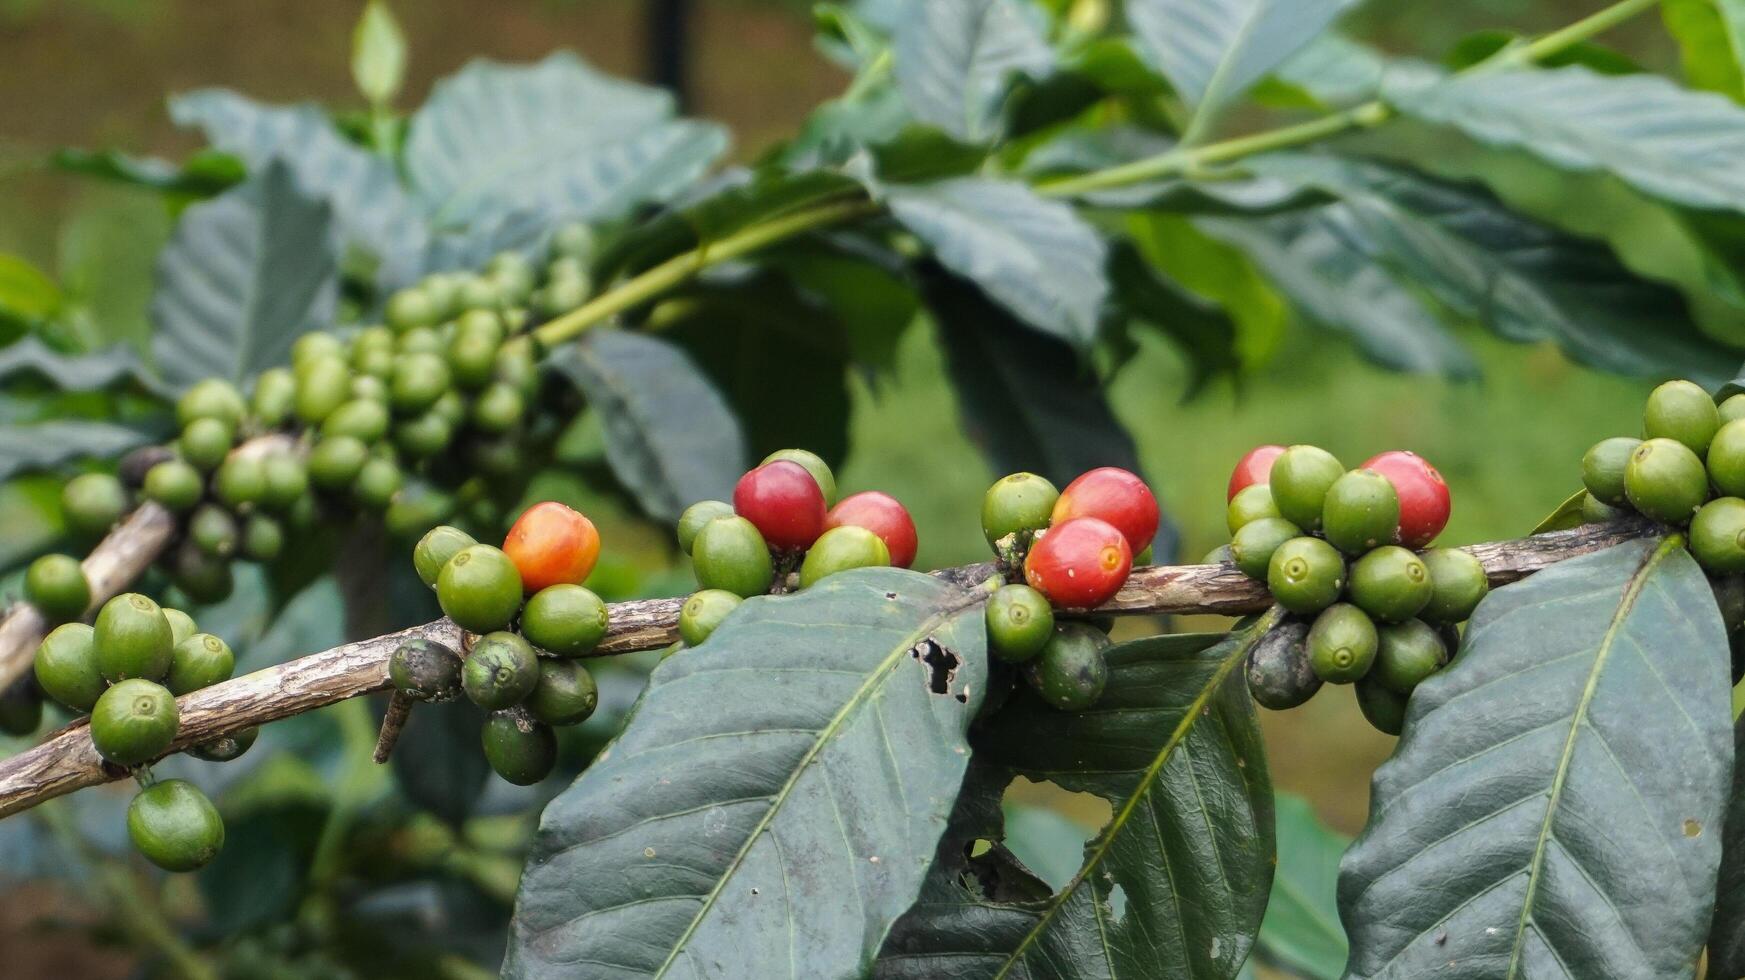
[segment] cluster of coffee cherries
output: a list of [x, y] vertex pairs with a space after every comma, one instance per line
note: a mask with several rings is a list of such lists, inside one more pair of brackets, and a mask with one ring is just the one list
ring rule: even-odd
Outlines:
[[1252, 450], [1238, 464], [1228, 485], [1227, 523], [1233, 539], [1206, 560], [1231, 562], [1247, 576], [1266, 582], [1275, 602], [1291, 615], [1250, 657], [1249, 683], [1256, 701], [1269, 708], [1286, 709], [1307, 701], [1325, 683], [1354, 684], [1362, 712], [1378, 730], [1398, 735], [1409, 696], [1416, 685], [1446, 664], [1458, 647], [1458, 628], [1489, 590], [1485, 570], [1469, 551], [1428, 547], [1446, 525], [1452, 505], [1448, 488], [1435, 468], [1413, 452], [1385, 452], [1348, 471], [1332, 454], [1318, 447], [1267, 445]]
[[1582, 458], [1582, 476], [1586, 494], [1582, 501], [1583, 517], [1590, 522], [1610, 520], [1633, 510], [1663, 524], [1688, 528], [1689, 551], [1710, 575], [1729, 576], [1745, 573], [1745, 395], [1734, 395], [1719, 404], [1696, 383], [1680, 380], [1660, 385], [1650, 393], [1643, 412], [1643, 438], [1613, 437], [1595, 444]]
[[1048, 480], [1033, 473], [1014, 473], [995, 482], [983, 496], [981, 527], [1003, 573], [1011, 580], [996, 591], [985, 608], [989, 649], [1001, 661], [1019, 665], [1026, 682], [1048, 703], [1061, 710], [1082, 711], [1096, 703], [1108, 682], [1106, 651], [1111, 643], [1105, 630], [1085, 621], [1056, 621], [1055, 608], [1088, 610], [1110, 601], [1126, 581], [1137, 559], [1144, 562], [1161, 517], [1155, 495], [1137, 475], [1119, 468], [1106, 467], [1085, 472], [1060, 491]]
[[390, 657], [389, 676], [398, 695], [419, 702], [446, 702], [464, 695], [489, 713], [482, 732], [483, 751], [493, 770], [510, 783], [527, 786], [545, 778], [557, 763], [556, 727], [580, 724], [593, 714], [598, 700], [596, 681], [579, 659], [591, 654], [608, 633], [609, 610], [596, 594], [582, 585], [597, 561], [602, 542], [588, 517], [558, 502], [546, 501], [529, 507], [513, 524], [501, 548], [479, 543], [459, 528], [441, 524], [427, 533], [414, 548], [414, 564], [419, 577], [434, 590], [443, 612], [466, 633], [462, 652], [426, 638], [401, 644]]
[[890, 495], [870, 490], [838, 499], [835, 477], [823, 459], [806, 449], [784, 449], [771, 454], [736, 482], [731, 502], [708, 500], [691, 505], [681, 516], [677, 529], [678, 544], [691, 558], [700, 590], [685, 601], [679, 617], [680, 637], [687, 646], [699, 646], [746, 597], [808, 588], [833, 574], [855, 568], [884, 566], [911, 567], [919, 543], [915, 523], [906, 508]]
[[[193, 619], [178, 609], [161, 607], [145, 595], [130, 593], [114, 597], [101, 607], [92, 625], [66, 621], [49, 632], [35, 652], [34, 679], [42, 692], [76, 714], [89, 714], [89, 733], [96, 750], [107, 763], [133, 771], [143, 787], [128, 807], [128, 832], [136, 848], [152, 862], [170, 871], [191, 871], [209, 862], [222, 849], [225, 828], [214, 806], [196, 786], [183, 780], [152, 780], [148, 765], [168, 752], [178, 733], [180, 718], [176, 697], [228, 680], [234, 669], [234, 653], [220, 637], [198, 631]], [[189, 748], [189, 754], [210, 761], [229, 761], [243, 754], [255, 740], [255, 729]]]

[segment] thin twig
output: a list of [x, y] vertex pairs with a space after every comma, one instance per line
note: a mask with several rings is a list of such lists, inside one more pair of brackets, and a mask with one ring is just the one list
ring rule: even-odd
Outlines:
[[[253, 727], [390, 687], [387, 665], [394, 650], [405, 641], [420, 637], [462, 650], [465, 637], [453, 623], [445, 619], [385, 635], [347, 644], [234, 679], [179, 698], [181, 725], [172, 752]], [[1115, 599], [1095, 612], [1120, 615], [1211, 614], [1240, 615], [1265, 610], [1271, 601], [1264, 584], [1247, 578], [1230, 564], [1146, 567], [1136, 570]], [[41, 744], [0, 762], [0, 818], [21, 811], [49, 799], [126, 776], [126, 771], [105, 764], [97, 754], [83, 719], [49, 735]], [[1509, 583], [1552, 564], [1657, 532], [1654, 526], [1638, 518], [1509, 541], [1474, 545], [1467, 549], [1481, 559], [1493, 583]], [[593, 655], [604, 656], [665, 647], [677, 639], [677, 616], [684, 600], [675, 598], [613, 604], [609, 635]], [[995, 572], [992, 562], [937, 571], [934, 575], [964, 586], [981, 582]]]

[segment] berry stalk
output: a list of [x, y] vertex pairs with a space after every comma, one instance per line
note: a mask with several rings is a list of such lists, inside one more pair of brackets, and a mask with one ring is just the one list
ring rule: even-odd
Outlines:
[[[180, 724], [172, 752], [348, 699], [389, 689], [388, 662], [395, 649], [409, 640], [423, 639], [461, 648], [462, 632], [445, 619], [377, 637], [350, 643], [202, 689], [179, 699]], [[1246, 614], [1264, 611], [1271, 602], [1266, 586], [1228, 565], [1148, 566], [1135, 570], [1117, 595], [1096, 611], [1103, 615]], [[126, 777], [126, 771], [105, 764], [92, 744], [86, 720], [77, 721], [54, 733], [37, 746], [0, 762], [0, 818], [68, 793]], [[1657, 532], [1655, 526], [1637, 517], [1515, 540], [1480, 544], [1465, 549], [1480, 559], [1492, 584], [1507, 584], [1554, 564]], [[665, 647], [677, 640], [679, 616], [685, 597], [612, 604], [608, 636], [591, 655], [606, 656]], [[991, 562], [929, 573], [969, 588], [996, 573]]]

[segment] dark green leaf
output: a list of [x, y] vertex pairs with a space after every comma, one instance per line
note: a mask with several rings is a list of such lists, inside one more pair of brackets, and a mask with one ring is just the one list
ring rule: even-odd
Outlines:
[[1579, 65], [1557, 69], [1492, 71], [1451, 76], [1435, 81], [1389, 79], [1385, 96], [1401, 113], [1432, 123], [1450, 126], [1485, 144], [1526, 151], [1568, 171], [1609, 173], [1650, 195], [1695, 208], [1745, 211], [1745, 172], [1734, 164], [1745, 152], [1745, 109], [1716, 94], [1688, 91], [1657, 75], [1603, 76]]
[[[1109, 653], [1111, 680], [1098, 706], [1081, 713], [1060, 713], [1024, 689], [988, 721], [976, 739], [976, 764], [920, 902], [898, 923], [882, 952], [875, 975], [882, 978], [1138, 978], [1233, 978], [1246, 962], [1261, 920], [1273, 874], [1272, 796], [1257, 721], [1240, 665], [1273, 618], [1258, 627], [1228, 636], [1165, 636], [1120, 645]], [[1066, 790], [1103, 796], [1114, 807], [1111, 821], [1085, 847], [1082, 868], [1054, 895], [996, 848], [984, 859], [971, 858], [964, 842], [999, 837], [997, 795], [1014, 774], [1053, 782]]]
[[180, 197], [203, 199], [221, 193], [243, 180], [246, 175], [243, 163], [230, 154], [216, 151], [202, 151], [194, 154], [181, 166], [153, 157], [141, 157], [114, 150], [92, 151], [75, 148], [66, 148], [54, 152], [50, 163], [59, 170], [146, 188]]
[[1242, 365], [1236, 347], [1237, 327], [1222, 309], [1187, 291], [1161, 271], [1151, 266], [1130, 242], [1122, 242], [1115, 247], [1110, 264], [1110, 277], [1114, 285], [1116, 305], [1127, 314], [1160, 330], [1176, 342], [1188, 356], [1194, 378], [1190, 392], [1219, 374], [1235, 374]]
[[1324, 31], [1342, 11], [1345, 0], [1130, 0], [1125, 6], [1127, 17], [1146, 51], [1196, 113], [1186, 133], [1190, 142], [1203, 135], [1218, 114], [1305, 45]]
[[[1486, 30], [1462, 37], [1442, 60], [1443, 65], [1454, 72], [1476, 66], [1506, 50], [1532, 40], [1512, 31], [1502, 30]], [[1542, 67], [1553, 68], [1569, 65], [1582, 65], [1604, 75], [1620, 75], [1641, 72], [1643, 68], [1626, 56], [1588, 41], [1571, 45], [1536, 62]]]
[[1043, 198], [1021, 183], [973, 178], [958, 178], [920, 187], [889, 187], [888, 200], [893, 216], [930, 245], [941, 264], [974, 283], [1031, 327], [1081, 348], [1095, 340], [1098, 321], [1109, 287], [1104, 272], [1107, 250], [1100, 236], [1069, 205]]
[[157, 434], [149, 430], [109, 422], [89, 420], [51, 420], [28, 424], [0, 424], [0, 481], [23, 472], [51, 469], [75, 460], [114, 458], [129, 450], [153, 441]]
[[1686, 81], [1693, 87], [1718, 92], [1738, 102], [1745, 101], [1745, 3], [1740, 0], [1661, 0], [1660, 8], [1667, 31], [1679, 42]]
[[1711, 385], [1725, 376], [1721, 366], [1738, 361], [1742, 352], [1702, 334], [1675, 290], [1635, 278], [1605, 245], [1573, 236], [1513, 213], [1482, 187], [1441, 182], [1402, 169], [1325, 157], [1279, 156], [1255, 161], [1260, 172], [1341, 195], [1352, 231], [1344, 238], [1374, 260], [1391, 266], [1403, 280], [1419, 284], [1455, 310], [1515, 342], [1554, 341], [1574, 359], [1614, 373], [1650, 377], [1681, 374]]
[[1354, 239], [1354, 216], [1341, 204], [1306, 211], [1286, 213], [1255, 220], [1205, 218], [1197, 226], [1211, 236], [1240, 249], [1302, 313], [1321, 326], [1347, 334], [1372, 360], [1398, 370], [1469, 377], [1478, 370], [1471, 356], [1410, 289], [1372, 259]]
[[[1138, 209], [1200, 214], [1265, 214], [1308, 207], [1332, 199], [1327, 194], [1312, 187], [1269, 178], [1229, 178], [1200, 180], [1176, 178], [1143, 182], [1080, 194], [1078, 198], [1098, 207], [1128, 210]], [[1175, 145], [1170, 139], [1130, 127], [1111, 127], [1092, 130], [1071, 130], [1037, 148], [1023, 161], [1026, 173], [1047, 176], [1079, 174], [1109, 168], [1140, 158], [1163, 154]]]
[[727, 148], [727, 136], [715, 125], [673, 118], [674, 105], [666, 92], [601, 75], [571, 53], [557, 53], [534, 65], [510, 66], [479, 59], [440, 83], [413, 119], [407, 140], [405, 169], [417, 193], [441, 225], [466, 224], [502, 209], [543, 213], [548, 219], [617, 217], [642, 202], [667, 200], [699, 177]]
[[1345, 108], [1371, 100], [1379, 94], [1384, 74], [1390, 67], [1387, 59], [1374, 49], [1334, 32], [1321, 34], [1295, 54], [1279, 65], [1269, 85], [1272, 91], [1287, 91], [1296, 94], [1295, 102], [1309, 107], [1329, 110]]
[[1714, 913], [1707, 940], [1708, 956], [1708, 975], [1714, 977], [1745, 976], [1745, 766], [1738, 766], [1737, 761], [1745, 756], [1745, 720], [1735, 724], [1735, 768], [1724, 833]]
[[55, 313], [63, 301], [60, 289], [48, 275], [23, 258], [7, 254], [0, 254], [0, 316], [11, 316], [27, 322], [43, 319]]
[[301, 196], [290, 171], [276, 161], [246, 183], [186, 211], [172, 239], [158, 258], [158, 290], [151, 309], [157, 332], [152, 343], [156, 362], [166, 381], [181, 388], [209, 376], [238, 381], [287, 361], [291, 345], [300, 334], [330, 324], [337, 299], [337, 267], [328, 246], [329, 207]]
[[1554, 531], [1571, 529], [1585, 523], [1583, 507], [1587, 494], [1586, 489], [1577, 491], [1566, 499], [1549, 515], [1540, 522], [1530, 533], [1538, 534]]
[[281, 161], [290, 171], [304, 197], [330, 205], [337, 246], [362, 245], [385, 264], [385, 281], [401, 281], [412, 271], [428, 235], [415, 203], [401, 187], [392, 163], [344, 139], [321, 108], [313, 105], [267, 106], [225, 89], [203, 89], [176, 96], [170, 100], [170, 115], [178, 125], [198, 128], [214, 146], [243, 160], [251, 173], [259, 176], [272, 161]]
[[479, 744], [484, 715], [469, 701], [462, 699], [450, 703], [418, 705], [413, 711], [392, 756], [392, 765], [399, 788], [414, 805], [457, 827], [470, 816], [492, 773]]
[[1338, 918], [1337, 881], [1340, 859], [1350, 839], [1323, 826], [1308, 801], [1287, 793], [1279, 793], [1275, 797], [1278, 859], [1270, 898], [1258, 939], [1259, 956], [1312, 980], [1340, 980], [1347, 957], [1347, 942]]
[[1676, 538], [1632, 542], [1557, 565], [1490, 594], [1471, 619], [1459, 659], [1414, 691], [1400, 745], [1374, 776], [1369, 824], [1341, 863], [1340, 906], [1352, 947], [1348, 976], [1393, 977], [1460, 975], [1603, 978], [1691, 976], [1710, 920], [1733, 755], [1726, 635], [1706, 577]]
[[748, 462], [744, 437], [732, 412], [716, 388], [681, 348], [655, 337], [618, 330], [600, 330], [553, 353], [551, 363], [581, 390], [600, 417], [605, 434], [607, 459], [619, 480], [632, 492], [648, 515], [674, 523], [685, 508], [699, 500], [726, 499]]
[[255, 807], [243, 814], [232, 812], [227, 822], [225, 848], [196, 877], [208, 911], [207, 927], [224, 937], [291, 917], [299, 900], [328, 812], [326, 807], [306, 802], [294, 802], [269, 808]]
[[795, 596], [750, 598], [703, 646], [667, 659], [651, 674], [649, 687], [623, 734], [544, 814], [521, 885], [504, 975], [511, 978], [652, 975], [671, 969], [731, 977], [833, 979], [860, 975], [869, 967], [890, 924], [915, 901], [970, 757], [965, 735], [986, 687], [982, 594], [899, 568], [841, 573]]
[[913, 5], [897, 26], [893, 46], [896, 81], [909, 108], [917, 118], [968, 142], [985, 142], [997, 133], [1000, 111], [1011, 76], [1021, 73], [1039, 77], [1051, 71], [1054, 58], [1033, 15], [1036, 11], [1015, 0], [932, 0]]
[[134, 381], [150, 386], [153, 382], [133, 349], [122, 344], [88, 354], [64, 354], [52, 349], [34, 336], [27, 336], [0, 350], [0, 380], [24, 373], [34, 374], [46, 379], [64, 391], [88, 391], [102, 389], [123, 381]]

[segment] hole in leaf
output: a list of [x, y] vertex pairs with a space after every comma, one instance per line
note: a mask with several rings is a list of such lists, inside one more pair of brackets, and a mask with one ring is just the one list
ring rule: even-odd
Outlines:
[[[951, 694], [950, 687], [962, 662], [958, 655], [942, 646], [932, 638], [927, 638], [911, 650], [911, 656], [917, 658], [926, 671], [926, 681], [930, 692], [936, 695]], [[959, 696], [960, 701], [967, 702], [967, 696]]]
[[1127, 906], [1127, 899], [1123, 887], [1115, 883], [1108, 896], [1108, 904], [1112, 923], [1119, 924], [1124, 916]]
[[1084, 847], [1112, 819], [1113, 807], [1109, 800], [1091, 793], [1069, 791], [1052, 782], [1037, 782], [1018, 776], [1005, 790], [1002, 800], [1005, 822], [1005, 845], [1017, 859], [1057, 892], [1077, 874], [1084, 862]]

